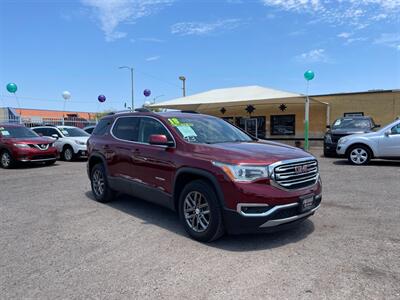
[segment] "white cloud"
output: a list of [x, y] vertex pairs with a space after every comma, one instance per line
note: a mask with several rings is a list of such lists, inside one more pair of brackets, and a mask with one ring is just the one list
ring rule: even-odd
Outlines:
[[146, 38], [139, 38], [140, 41], [154, 43], [162, 43], [166, 41], [161, 39], [156, 38], [148, 37]]
[[183, 36], [192, 35], [206, 35], [218, 31], [230, 30], [236, 28], [240, 25], [241, 21], [240, 19], [223, 19], [225, 20], [220, 20], [213, 22], [205, 23], [207, 22], [183, 22], [177, 23], [171, 26], [171, 33]]
[[160, 56], [152, 56], [147, 58], [146, 59], [147, 62], [155, 61], [160, 59]]
[[310, 63], [323, 62], [329, 62], [329, 57], [326, 55], [325, 50], [326, 49], [314, 49], [307, 52], [301, 54], [295, 57], [298, 62]]
[[398, 16], [400, 12], [400, 0], [260, 0], [265, 6], [296, 13], [306, 13], [314, 16], [314, 22], [318, 22], [322, 21], [338, 25], [351, 25], [357, 29], [361, 29], [367, 27], [372, 23], [384, 20], [398, 22]]
[[336, 36], [340, 38], [348, 39], [352, 34], [347, 32], [343, 32], [339, 34]]
[[91, 8], [95, 17], [98, 21], [101, 29], [104, 32], [106, 41], [113, 41], [127, 36], [127, 32], [118, 31], [117, 28], [120, 24], [131, 23], [143, 17], [156, 13], [160, 9], [174, 2], [174, 0], [81, 0], [83, 4]]
[[400, 50], [400, 33], [382, 33], [379, 37], [374, 40], [375, 45], [376, 44], [379, 44], [394, 48], [395, 48], [398, 50]]

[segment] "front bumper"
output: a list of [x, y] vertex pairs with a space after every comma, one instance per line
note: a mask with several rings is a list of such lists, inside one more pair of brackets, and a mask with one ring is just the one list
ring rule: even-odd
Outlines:
[[331, 155], [336, 155], [336, 153], [337, 143], [328, 143], [324, 142], [324, 154]]
[[272, 232], [287, 229], [295, 226], [314, 214], [316, 210], [318, 210], [323, 196], [320, 194], [314, 197], [313, 206], [308, 210], [304, 212], [300, 211], [300, 202], [295, 202], [287, 204], [268, 207], [267, 211], [263, 213], [248, 215], [240, 212], [240, 204], [238, 204], [238, 210], [233, 210], [225, 208], [223, 212], [225, 226], [229, 234], [257, 233], [268, 232]]
[[14, 159], [20, 162], [43, 162], [57, 160], [58, 156], [58, 152], [56, 148], [55, 147], [51, 147], [46, 150], [41, 150], [33, 148], [23, 149], [13, 149], [12, 152]]
[[337, 146], [336, 151], [337, 155], [342, 156], [344, 156], [346, 152], [347, 147], [343, 144], [341, 144]]

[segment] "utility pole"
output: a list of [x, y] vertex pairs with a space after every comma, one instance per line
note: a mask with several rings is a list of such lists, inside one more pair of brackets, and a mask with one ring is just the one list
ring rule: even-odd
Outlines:
[[186, 80], [185, 76], [179, 76], [179, 80], [183, 81], [182, 82], [182, 85], [183, 97], [186, 97]]
[[126, 66], [122, 66], [118, 68], [121, 69], [126, 69], [130, 70], [131, 78], [131, 109], [133, 112], [134, 108], [134, 76], [133, 71], [134, 71], [133, 67]]

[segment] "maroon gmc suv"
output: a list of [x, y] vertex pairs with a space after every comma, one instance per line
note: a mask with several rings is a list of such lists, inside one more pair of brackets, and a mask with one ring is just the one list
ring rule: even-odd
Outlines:
[[252, 232], [265, 232], [295, 225], [312, 215], [320, 206], [322, 190], [317, 161], [315, 157], [297, 148], [254, 138], [231, 124], [219, 118], [191, 112], [176, 112], [154, 113], [144, 109], [139, 109], [134, 112], [124, 112], [111, 114], [100, 120], [88, 142], [89, 157], [87, 167], [94, 197], [101, 202], [111, 201], [118, 191], [162, 205], [177, 211], [183, 226], [191, 237], [200, 241], [207, 242], [217, 239], [226, 232], [232, 234]]

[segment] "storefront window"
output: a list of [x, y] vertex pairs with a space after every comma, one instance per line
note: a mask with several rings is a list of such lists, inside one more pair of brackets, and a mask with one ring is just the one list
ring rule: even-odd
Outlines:
[[272, 115], [271, 118], [271, 135], [295, 135], [295, 115]]

